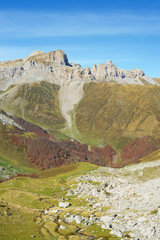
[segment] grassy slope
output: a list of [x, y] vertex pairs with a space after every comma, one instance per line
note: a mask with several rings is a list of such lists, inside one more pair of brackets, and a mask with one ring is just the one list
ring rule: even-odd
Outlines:
[[[109, 144], [118, 151], [119, 151], [128, 143], [135, 139], [145, 136], [152, 136], [160, 141], [160, 91], [160, 87], [154, 86], [119, 85], [118, 84], [96, 83], [92, 83], [86, 84], [84, 88], [85, 92], [84, 96], [72, 114], [73, 118], [73, 125], [71, 129], [72, 133], [63, 131], [65, 128], [65, 121], [60, 111], [58, 98], [59, 86], [46, 82], [42, 82], [38, 83], [21, 85], [17, 87], [10, 87], [12, 94], [2, 98], [0, 103], [0, 107], [7, 112], [22, 117], [22, 115], [27, 120], [41, 126], [57, 136], [59, 139], [68, 138], [65, 135], [73, 136], [81, 141], [93, 145], [102, 146]], [[16, 91], [13, 89], [17, 88]]]
[[78, 129], [85, 141], [92, 144], [101, 146], [102, 145], [108, 144], [112, 145], [118, 151], [126, 144], [134, 139], [139, 138], [150, 135], [160, 139], [160, 104], [159, 106], [160, 98], [160, 88], [155, 86], [147, 86], [125, 85], [112, 84], [98, 83], [92, 83], [85, 85], [85, 93], [83, 98], [77, 107], [75, 116], [76, 124]]
[[6, 95], [8, 97], [3, 97], [0, 106], [3, 110], [16, 116], [25, 118], [25, 120], [29, 121], [36, 124], [48, 129], [54, 129], [63, 128], [65, 125], [65, 121], [60, 111], [58, 98], [59, 86], [57, 85], [46, 82], [39, 82], [41, 83], [26, 84], [20, 85], [14, 92], [14, 88], [12, 85], [12, 90], [13, 94]]
[[[43, 222], [42, 211], [48, 207], [50, 207], [54, 204], [55, 208], [58, 207], [58, 203], [67, 192], [71, 185], [75, 183], [75, 177], [85, 174], [98, 168], [97, 166], [85, 163], [78, 163], [67, 166], [63, 166], [51, 170], [47, 170], [40, 173], [38, 179], [33, 179], [22, 177], [12, 179], [6, 182], [1, 183], [0, 194], [0, 208], [1, 212], [0, 221], [0, 231], [3, 240], [16, 238], [17, 239], [30, 239], [31, 235], [35, 235], [37, 239], [69, 239], [65, 237], [71, 235], [70, 239], [89, 239], [89, 236], [93, 236], [93, 230], [97, 239], [104, 236], [104, 239], [119, 239], [110, 235], [108, 230], [102, 231], [98, 225], [88, 226], [84, 231], [84, 235], [82, 237], [75, 234], [77, 228], [75, 223], [69, 225], [64, 222], [61, 224], [66, 226], [66, 231], [56, 232], [57, 223], [51, 223], [48, 218], [47, 222]], [[83, 215], [87, 215], [86, 209], [88, 209], [88, 204], [85, 200], [72, 197], [68, 197], [70, 198], [65, 200], [71, 202], [71, 207], [68, 209], [64, 209], [58, 214], [61, 219], [65, 219], [64, 215], [68, 212], [71, 214], [77, 214], [78, 212]], [[87, 207], [81, 210], [81, 206]], [[89, 214], [94, 213], [94, 210], [88, 213]]]

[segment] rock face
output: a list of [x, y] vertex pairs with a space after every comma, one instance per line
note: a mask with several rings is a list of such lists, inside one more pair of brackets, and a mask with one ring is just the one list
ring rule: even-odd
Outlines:
[[68, 64], [68, 59], [66, 53], [65, 55], [64, 51], [60, 50], [54, 51], [47, 53], [46, 54], [41, 51], [38, 50], [38, 51], [33, 52], [29, 57], [25, 58], [25, 61], [34, 61], [39, 63], [40, 62], [44, 63], [46, 65], [50, 65], [54, 64], [57, 65], [61, 65], [70, 66], [69, 62]]
[[32, 82], [45, 80], [54, 83], [61, 84], [66, 81], [77, 81], [81, 82], [95, 81], [116, 82], [122, 84], [138, 84], [143, 85], [146, 83], [155, 85], [159, 85], [156, 81], [150, 78], [146, 77], [142, 70], [136, 69], [130, 71], [118, 69], [111, 61], [107, 61], [105, 64], [101, 64], [95, 65], [91, 68], [82, 68], [79, 64], [69, 63], [67, 56], [62, 50], [53, 51], [48, 53], [44, 53], [38, 50], [34, 52], [23, 60], [21, 59], [10, 61], [0, 62], [0, 88], [1, 90], [5, 89], [11, 85], [16, 83], [23, 82]]
[[[95, 77], [98, 81], [98, 79], [101, 81], [116, 82], [120, 84], [138, 84], [142, 85], [142, 83], [139, 78], [143, 78], [146, 79], [146, 77], [144, 73], [141, 69], [134, 69], [129, 71], [120, 69], [115, 66], [112, 62], [113, 61], [108, 61], [104, 64], [98, 64], [97, 66], [95, 65], [91, 68], [91, 72]], [[149, 82], [154, 84], [154, 81]]]

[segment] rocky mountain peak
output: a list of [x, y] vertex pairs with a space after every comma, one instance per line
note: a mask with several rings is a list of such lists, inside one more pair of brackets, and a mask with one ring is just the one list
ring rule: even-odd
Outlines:
[[70, 65], [68, 61], [68, 58], [64, 51], [60, 50], [56, 50], [58, 51], [53, 51], [48, 53], [50, 61], [57, 64], [62, 65], [68, 66]]
[[62, 65], [65, 66], [70, 66], [70, 64], [69, 64], [67, 56], [64, 51], [60, 50], [54, 51], [52, 51], [48, 53], [43, 53], [43, 52], [38, 50], [38, 51], [33, 52], [33, 53], [26, 58], [24, 59], [28, 61], [30, 61], [30, 60], [34, 61], [38, 63], [42, 63], [46, 65], [54, 65], [52, 64], [60, 66]]

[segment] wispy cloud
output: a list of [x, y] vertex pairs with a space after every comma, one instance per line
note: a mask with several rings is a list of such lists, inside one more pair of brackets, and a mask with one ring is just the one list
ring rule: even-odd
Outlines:
[[0, 39], [9, 37], [18, 38], [48, 37], [65, 36], [79, 36], [102, 35], [128, 35], [145, 34], [147, 35], [160, 34], [160, 17], [157, 15], [150, 15], [146, 14], [138, 15], [122, 13], [106, 13], [101, 14], [79, 13], [69, 14], [71, 13], [36, 12], [10, 11], [0, 11]]

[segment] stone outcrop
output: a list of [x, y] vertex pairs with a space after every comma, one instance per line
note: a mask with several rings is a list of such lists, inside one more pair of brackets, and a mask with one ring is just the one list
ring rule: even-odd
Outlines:
[[101, 81], [116, 82], [122, 84], [126, 83], [135, 84], [139, 84], [141, 85], [142, 83], [139, 78], [146, 78], [144, 72], [140, 69], [134, 69], [129, 71], [118, 68], [114, 65], [112, 61], [108, 61], [104, 64], [101, 64], [95, 65], [91, 68], [91, 72], [95, 77], [98, 81], [98, 79]]

